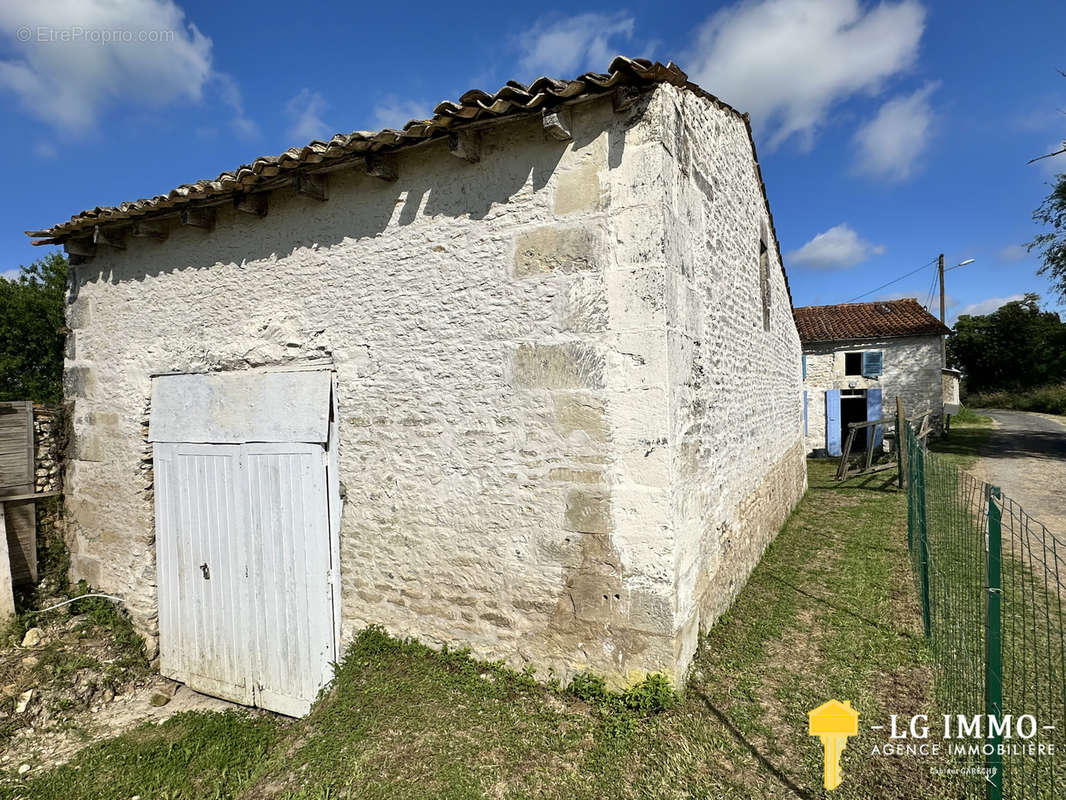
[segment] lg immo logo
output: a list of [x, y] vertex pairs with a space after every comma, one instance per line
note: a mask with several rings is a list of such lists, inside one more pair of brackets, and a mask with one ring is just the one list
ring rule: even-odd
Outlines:
[[[889, 725], [869, 725], [870, 731], [882, 731], [888, 728], [888, 740], [874, 743], [870, 751], [870, 756], [935, 756], [943, 754], [970, 759], [993, 756], [1055, 756], [1054, 743], [1037, 741], [1041, 732], [1055, 730], [1055, 725], [1038, 723], [1036, 717], [1029, 714], [1003, 716], [946, 714], [934, 722], [925, 713], [903, 718], [892, 713]], [[837, 788], [842, 782], [840, 759], [849, 738], [858, 735], [859, 715], [850, 702], [832, 699], [809, 712], [809, 735], [820, 738], [824, 759], [824, 787], [829, 790]], [[935, 730], [940, 741], [932, 740], [930, 734]]]
[[824, 785], [827, 790], [834, 790], [841, 782], [840, 757], [849, 737], [857, 735], [859, 714], [851, 706], [850, 701], [838, 701], [833, 699], [809, 712], [809, 734], [820, 738], [824, 754]]

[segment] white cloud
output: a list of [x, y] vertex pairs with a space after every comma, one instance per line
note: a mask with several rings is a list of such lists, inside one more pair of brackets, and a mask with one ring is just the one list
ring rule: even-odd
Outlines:
[[230, 122], [230, 126], [237, 135], [244, 139], [253, 139], [259, 137], [259, 126], [246, 115], [241, 91], [236, 81], [229, 74], [218, 72], [213, 77], [219, 88], [221, 101], [233, 111], [233, 117]]
[[325, 99], [319, 92], [304, 88], [286, 103], [286, 112], [292, 121], [288, 134], [292, 137], [301, 140], [310, 140], [315, 139], [328, 140], [336, 131], [321, 118], [327, 106]]
[[1024, 294], [1015, 294], [1006, 297], [990, 298], [964, 306], [957, 311], [956, 317], [964, 315], [969, 315], [973, 316], [990, 314], [1009, 302], [1018, 301], [1024, 299]]
[[805, 148], [811, 145], [817, 129], [835, 105], [858, 93], [875, 94], [889, 78], [909, 68], [915, 62], [925, 23], [925, 9], [916, 1], [884, 2], [865, 10], [858, 0], [762, 0], [742, 3], [715, 13], [698, 29], [696, 43], [683, 61], [693, 79], [740, 110], [750, 112], [760, 129], [770, 134], [769, 145], [774, 148], [795, 134]]
[[398, 100], [394, 98], [389, 98], [374, 106], [374, 121], [375, 127], [380, 128], [402, 129], [408, 121], [427, 119], [432, 116], [432, 109], [426, 104], [418, 101], [408, 100]]
[[211, 40], [201, 34], [172, 0], [7, 0], [0, 5], [0, 35], [12, 40], [11, 56], [0, 61], [0, 89], [15, 94], [26, 112], [60, 128], [77, 133], [91, 127], [105, 107], [120, 100], [157, 107], [176, 100], [200, 100], [204, 85], [212, 75]]
[[997, 254], [998, 260], [1005, 263], [1017, 262], [1026, 259], [1029, 255], [1028, 251], [1025, 245], [1019, 244], [1011, 244], [1000, 249]]
[[625, 13], [609, 14], [585, 13], [548, 23], [540, 23], [521, 39], [519, 65], [525, 76], [530, 79], [544, 75], [559, 77], [570, 77], [584, 70], [604, 71], [612, 58], [625, 48], [612, 45], [612, 40], [631, 41], [635, 25], [635, 18]]
[[863, 174], [893, 180], [903, 180], [913, 174], [933, 132], [934, 114], [929, 103], [929, 97], [938, 84], [930, 84], [909, 95], [899, 96], [884, 103], [875, 117], [857, 131], [855, 137], [858, 148], [856, 170]]
[[822, 270], [843, 269], [854, 266], [866, 260], [873, 255], [882, 255], [885, 250], [884, 246], [875, 244], [862, 238], [849, 226], [843, 223], [817, 235], [798, 249], [787, 254], [787, 260], [798, 265]]

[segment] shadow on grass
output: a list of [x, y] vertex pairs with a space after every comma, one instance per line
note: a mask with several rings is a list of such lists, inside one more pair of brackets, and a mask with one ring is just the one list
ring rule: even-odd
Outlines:
[[[809, 485], [809, 491], [837, 491], [843, 489], [864, 489], [877, 492], [890, 494], [900, 492], [898, 485], [898, 472], [895, 469], [869, 473], [865, 475], [856, 475], [841, 481], [836, 480], [834, 476], [824, 480], [812, 481]], [[818, 459], [808, 459], [809, 463], [813, 463], [825, 468], [834, 468], [834, 473], [840, 458], [820, 458]]]
[[899, 629], [893, 626], [886, 625], [861, 614], [851, 609], [833, 602], [825, 598], [810, 592], [770, 572], [765, 572], [766, 577], [799, 593], [835, 611], [849, 615], [865, 624], [882, 631], [906, 638], [916, 638], [912, 632]]
[[764, 755], [741, 731], [707, 696], [701, 692], [697, 694], [706, 707], [717, 720], [743, 747], [747, 749], [763, 768], [783, 786], [796, 795], [804, 800], [814, 800], [816, 796], [809, 791], [799, 786], [787, 775]]

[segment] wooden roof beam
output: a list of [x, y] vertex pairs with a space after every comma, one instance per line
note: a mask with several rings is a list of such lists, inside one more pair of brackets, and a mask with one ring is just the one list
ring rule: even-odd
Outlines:
[[216, 209], [213, 207], [194, 207], [185, 208], [180, 211], [180, 218], [181, 224], [206, 230], [213, 230], [216, 220]]
[[115, 249], [126, 250], [126, 237], [129, 227], [106, 229], [96, 226], [93, 232], [92, 240], [95, 245], [104, 245]]
[[294, 186], [297, 192], [313, 198], [320, 201], [324, 201], [328, 200], [328, 179], [326, 175], [309, 173], [299, 173], [294, 176]]
[[161, 242], [165, 240], [169, 234], [169, 229], [165, 222], [157, 221], [141, 221], [134, 224], [131, 231], [131, 236], [138, 238], [151, 238]]
[[387, 181], [394, 181], [398, 179], [398, 174], [395, 159], [391, 157], [378, 154], [368, 154], [365, 158], [365, 164], [367, 173], [372, 176]]
[[265, 217], [268, 212], [268, 192], [258, 192], [253, 194], [239, 194], [234, 196], [234, 207], [237, 211], [259, 217]]
[[96, 255], [96, 246], [91, 237], [69, 238], [63, 244], [64, 249], [68, 256], [74, 256], [86, 258], [92, 257]]
[[562, 107], [556, 107], [551, 109], [545, 108], [542, 113], [542, 119], [544, 130], [549, 137], [562, 142], [572, 141], [573, 137], [571, 130], [572, 126], [570, 109]]
[[449, 149], [452, 154], [470, 163], [477, 163], [480, 159], [480, 138], [475, 132], [459, 130], [449, 133]]

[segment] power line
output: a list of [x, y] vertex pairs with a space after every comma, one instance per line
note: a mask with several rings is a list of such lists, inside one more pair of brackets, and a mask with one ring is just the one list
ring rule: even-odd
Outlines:
[[938, 272], [934, 271], [927, 297], [925, 307], [927, 311], [931, 310], [932, 304], [933, 303], [937, 287], [939, 276]]
[[845, 302], [853, 302], [869, 295], [877, 292], [925, 269], [937, 262], [937, 257], [919, 267], [886, 283]]

